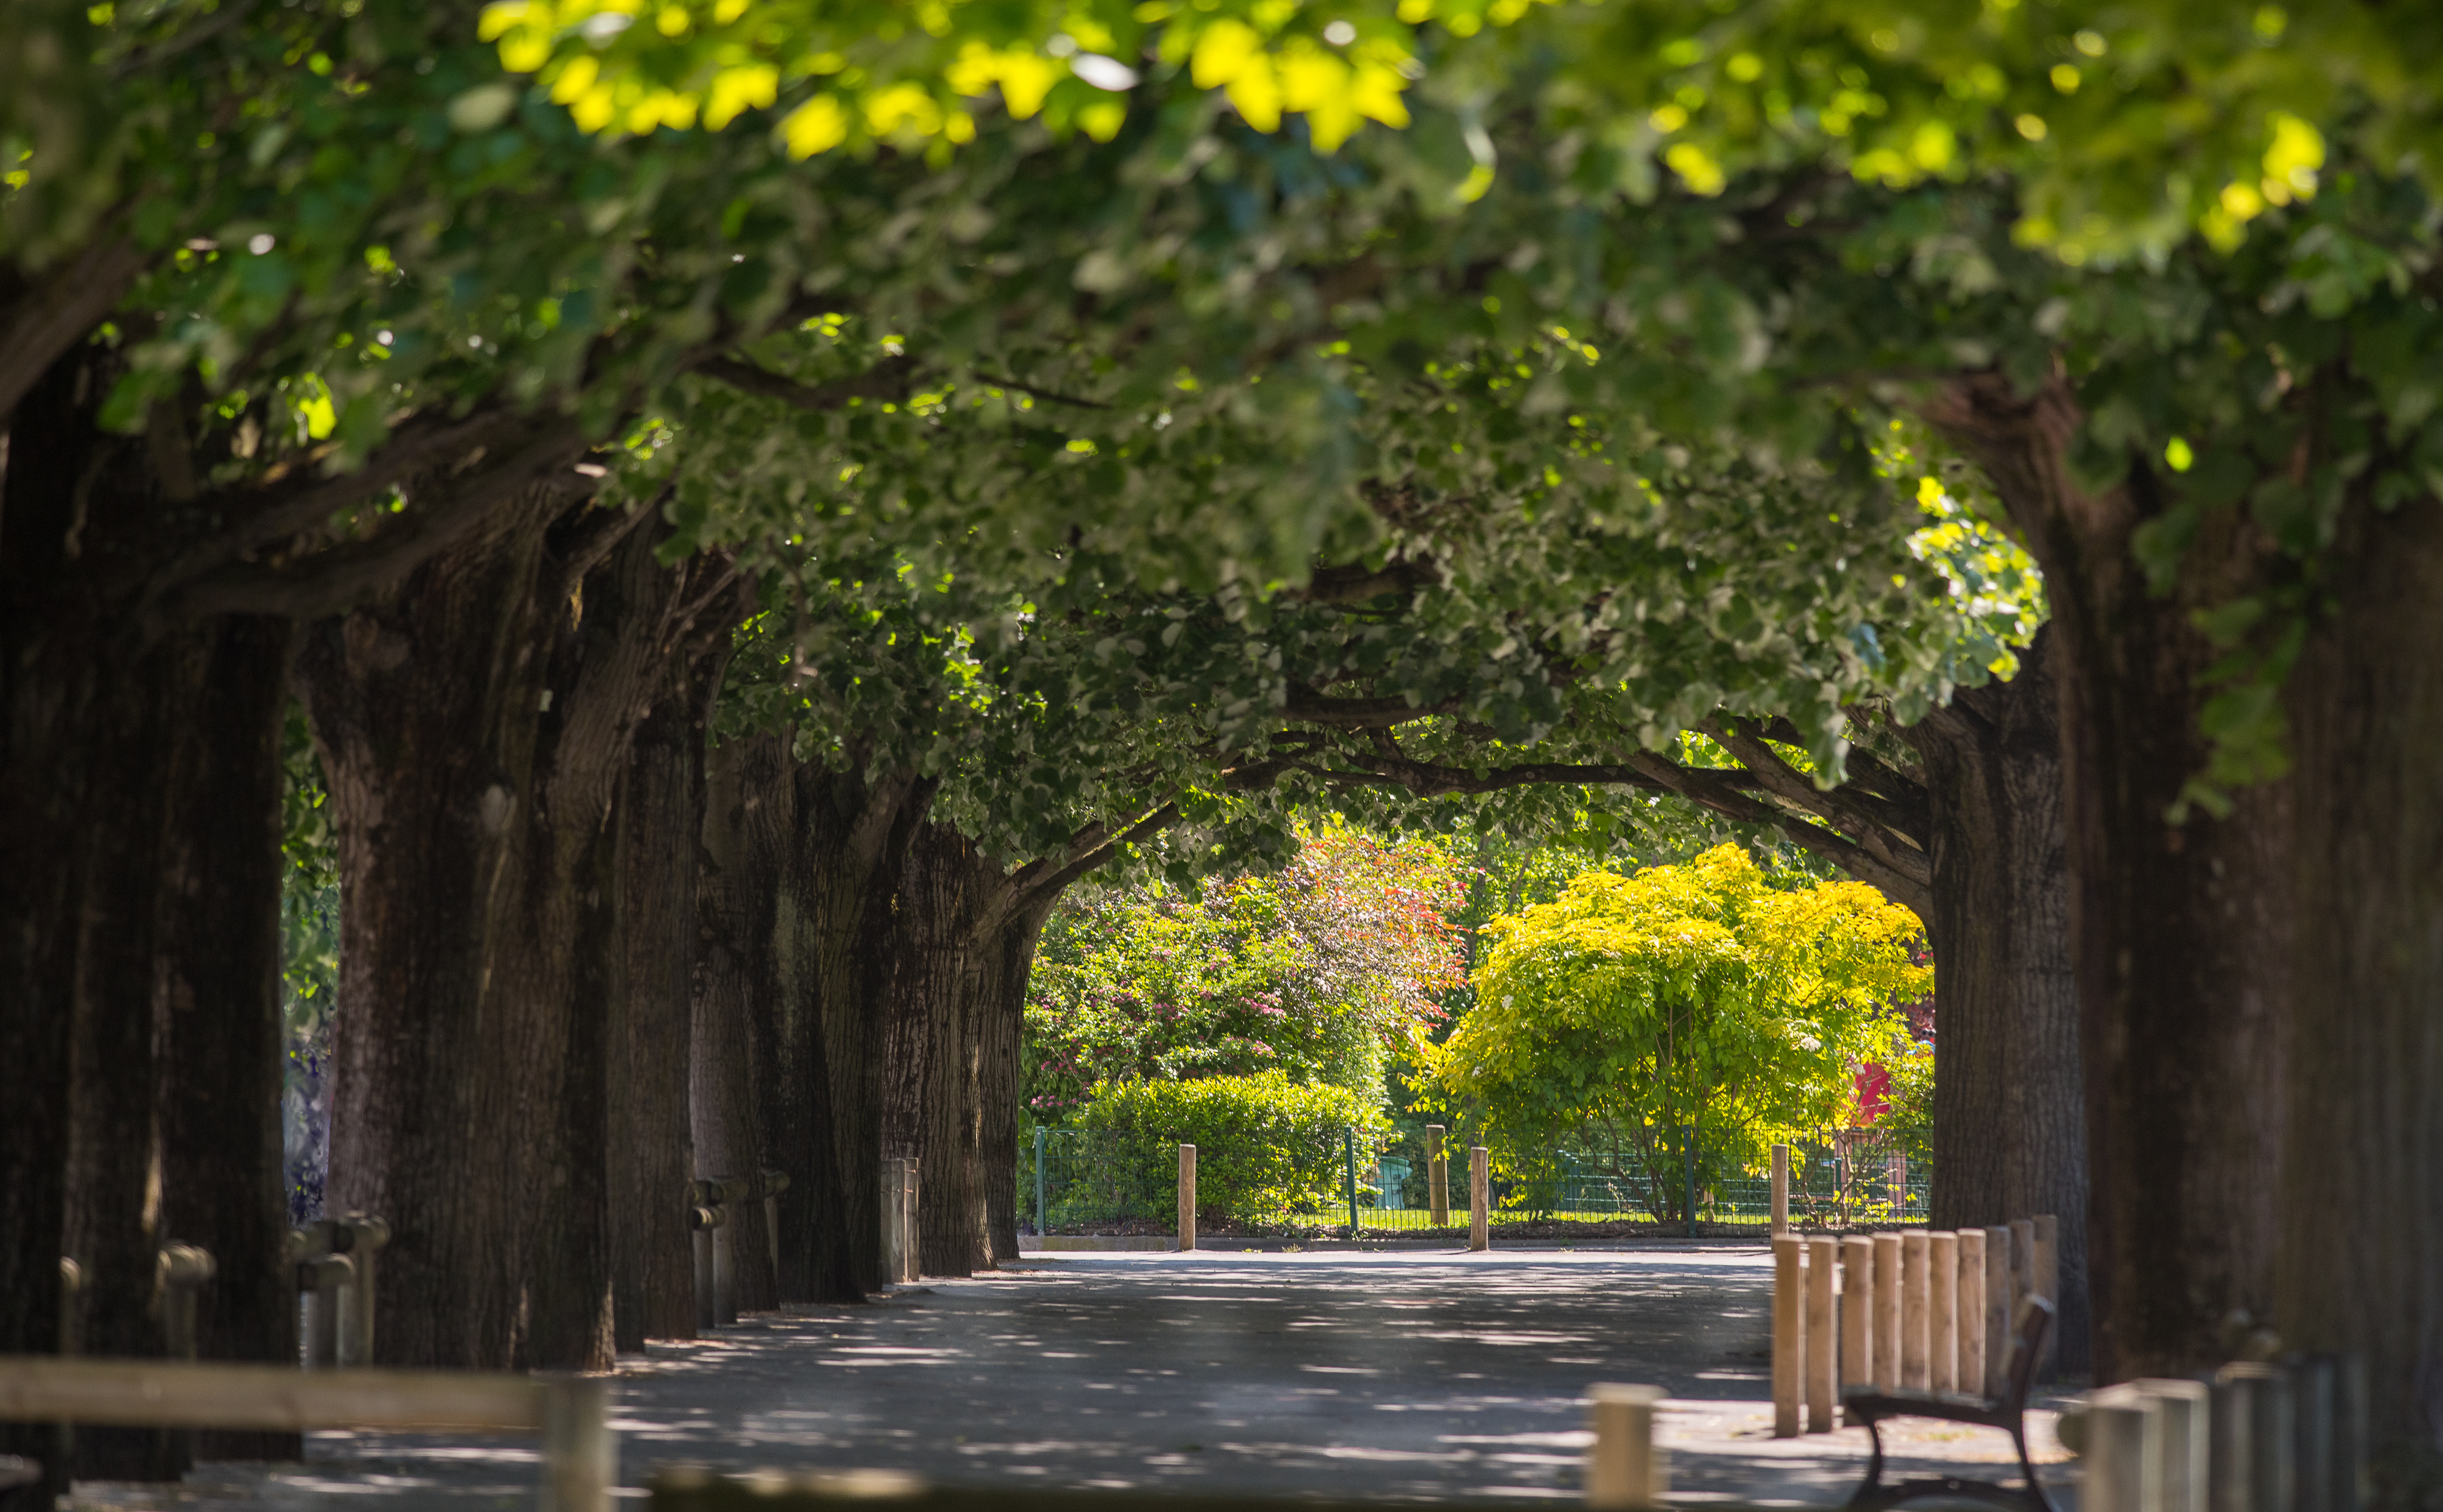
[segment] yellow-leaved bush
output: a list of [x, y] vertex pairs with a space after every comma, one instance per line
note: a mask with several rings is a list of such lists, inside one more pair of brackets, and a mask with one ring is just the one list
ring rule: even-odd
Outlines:
[[1591, 871], [1573, 880], [1556, 901], [1488, 923], [1474, 1006], [1428, 1062], [1420, 1089], [1429, 1101], [1464, 1117], [1472, 1113], [1501, 1167], [1521, 1177], [1534, 1177], [1565, 1148], [1607, 1148], [1644, 1157], [1658, 1211], [1676, 1216], [1684, 1130], [1694, 1126], [1699, 1182], [1762, 1164], [1770, 1142], [1823, 1129], [1839, 1116], [1854, 1066], [1889, 1044], [1898, 1008], [1932, 991], [1920, 920], [1866, 884], [1843, 880], [1792, 884], [1758, 867], [1741, 846], [1723, 845], [1684, 865], [1655, 867], [1631, 876]]

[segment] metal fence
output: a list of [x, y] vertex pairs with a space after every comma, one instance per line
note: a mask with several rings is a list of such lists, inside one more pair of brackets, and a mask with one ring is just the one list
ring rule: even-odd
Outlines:
[[[1377, 1152], [1353, 1130], [1332, 1140], [1327, 1175], [1313, 1172], [1291, 1192], [1258, 1203], [1216, 1204], [1200, 1192], [1201, 1225], [1255, 1233], [1459, 1231], [1468, 1218], [1467, 1153], [1461, 1144], [1449, 1149], [1450, 1222], [1445, 1230], [1432, 1222], [1427, 1164], [1412, 1155]], [[1667, 1234], [1685, 1230], [1692, 1174], [1681, 1159], [1650, 1163], [1637, 1152], [1579, 1148], [1494, 1152], [1487, 1217], [1494, 1226], [1649, 1225]], [[1019, 1161], [1017, 1211], [1036, 1233], [1171, 1233], [1176, 1229], [1176, 1168], [1090, 1131], [1038, 1128]], [[1931, 1163], [1905, 1155], [1877, 1130], [1834, 1130], [1791, 1146], [1791, 1217], [1796, 1227], [1832, 1229], [1923, 1223], [1927, 1218]], [[1771, 1172], [1760, 1168], [1698, 1175], [1694, 1182], [1694, 1211], [1699, 1229], [1765, 1228], [1771, 1219]], [[1208, 1167], [1219, 1151], [1199, 1152]]]

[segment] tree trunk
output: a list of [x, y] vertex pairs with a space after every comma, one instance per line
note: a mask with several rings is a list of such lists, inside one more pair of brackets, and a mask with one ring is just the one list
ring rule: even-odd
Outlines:
[[1001, 927], [977, 992], [976, 1004], [982, 1022], [982, 1099], [981, 1177], [983, 1193], [986, 1252], [993, 1264], [1019, 1258], [1019, 1103], [1022, 1092], [1022, 1017], [1033, 960], [1052, 902], [1048, 899], [1028, 904]]
[[525, 1327], [525, 1131], [520, 1113], [525, 993], [494, 960], [546, 942], [528, 937], [527, 898], [538, 713], [548, 680], [548, 616], [536, 592], [542, 551], [542, 522], [531, 519], [428, 562], [377, 603], [309, 630], [297, 665], [324, 771], [344, 881], [327, 1205], [384, 1217], [394, 1235], [384, 1256], [377, 1360], [385, 1366], [507, 1370], [521, 1352]]
[[788, 988], [776, 1000], [765, 1132], [782, 1168], [810, 1174], [806, 1202], [783, 1213], [784, 1283], [791, 1263], [802, 1263], [810, 1301], [859, 1301], [882, 1284], [878, 1208], [891, 878], [937, 784], [901, 768], [870, 774], [860, 763], [839, 771], [808, 765], [797, 774], [798, 856], [803, 886], [785, 902], [779, 921]]
[[2012, 681], [1957, 692], [1951, 703], [1901, 733], [1922, 760], [1933, 875], [1927, 934], [1938, 966], [1932, 1225], [1938, 1229], [1991, 1226], [2045, 1212], [2059, 1216], [2060, 1362], [2070, 1373], [2085, 1371], [2090, 1321], [2085, 1259], [2087, 1173], [2077, 998], [2069, 951], [2067, 878], [2052, 630], [2041, 629]]
[[[692, 1016], [693, 1063], [689, 1102], [696, 1175], [705, 1178], [755, 1175], [765, 1168], [788, 1170], [792, 1188], [782, 1194], [784, 1235], [788, 1208], [809, 1176], [784, 1160], [771, 1158], [772, 1139], [761, 1118], [759, 1088], [764, 1057], [759, 1029], [781, 988], [776, 937], [781, 892], [776, 882], [792, 863], [794, 790], [788, 737], [780, 734], [727, 740], [707, 755], [707, 799], [704, 811], [699, 910], [700, 925]], [[760, 1203], [732, 1213], [742, 1307], [773, 1308], [789, 1296], [770, 1267], [771, 1245]]]
[[[291, 628], [285, 619], [228, 618], [209, 622], [186, 639], [176, 674], [182, 701], [172, 749], [170, 826], [162, 853], [156, 1022], [162, 1240], [198, 1245], [213, 1255], [217, 1273], [199, 1307], [198, 1355], [206, 1359], [295, 1362], [295, 1293], [285, 1273], [286, 1221], [279, 1117], [284, 1040], [280, 1005], [281, 940], [277, 905], [281, 878], [282, 731]], [[198, 1459], [288, 1460], [302, 1456], [295, 1433], [204, 1431], [194, 1439]]]
[[710, 701], [726, 660], [725, 636], [722, 651], [681, 669], [637, 732], [616, 805], [624, 920], [625, 982], [611, 1023], [610, 1095], [614, 1117], [610, 1187], [616, 1348], [622, 1353], [640, 1352], [647, 1338], [692, 1339], [695, 1329], [691, 1240], [685, 1221], [694, 1163], [691, 1120], [692, 977], [697, 946], [699, 855], [706, 805], [705, 741]]
[[2281, 1185], [2276, 1326], [2289, 1347], [2360, 1353], [2368, 1362], [2379, 1506], [2443, 1503], [2443, 787], [2435, 776], [2443, 740], [2443, 502], [2426, 497], [2379, 518], [2357, 500], [2330, 553], [2333, 616], [2316, 628], [2290, 686], [2299, 845], [2296, 1015], [2288, 1044], [2288, 1152]]
[[885, 1128], [911, 1141], [897, 1152], [920, 1157], [919, 1264], [925, 1274], [964, 1277], [986, 1264], [978, 1167], [980, 1122], [980, 1040], [975, 1000], [983, 941], [976, 936], [978, 893], [997, 881], [965, 837], [950, 825], [929, 821], [919, 827], [901, 868], [893, 907], [891, 1031], [915, 1052], [908, 1062], [885, 1065], [891, 1086], [916, 1094], [914, 1107], [895, 1108]]
[[2020, 397], [1996, 376], [1957, 381], [1929, 407], [1929, 418], [1978, 459], [2044, 569], [2058, 643], [2071, 942], [2079, 993], [2091, 1175], [2087, 1241], [2094, 1367], [2101, 1380], [2195, 1371], [2227, 1358], [2232, 1326], [2267, 1316], [2272, 1299], [2274, 1205], [2291, 966], [2290, 784], [2275, 782], [2240, 792], [2228, 816], [2175, 815], [2188, 781], [2207, 767], [2200, 677], [2217, 657], [2192, 615], [2246, 589], [2272, 555], [2248, 523], [2226, 516], [2199, 533], [2170, 592], [2152, 593], [2129, 549], [2135, 526], [2158, 509], [2141, 472], [2105, 495], [2086, 492], [2070, 477], [2066, 458], [2081, 414], [2065, 379]]

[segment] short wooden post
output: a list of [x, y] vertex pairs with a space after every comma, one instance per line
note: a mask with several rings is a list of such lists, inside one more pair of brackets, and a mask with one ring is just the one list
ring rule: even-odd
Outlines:
[[1901, 1385], [1902, 1239], [1899, 1233], [1873, 1234], [1875, 1303], [1872, 1357], [1873, 1381], [1879, 1390], [1890, 1391]]
[[379, 1218], [352, 1211], [333, 1227], [335, 1246], [349, 1256], [357, 1270], [340, 1303], [339, 1362], [343, 1367], [369, 1367], [373, 1364], [377, 1306], [377, 1256], [391, 1236], [388, 1223]]
[[1805, 1243], [1796, 1236], [1783, 1235], [1772, 1239], [1773, 1263], [1772, 1384], [1775, 1437], [1796, 1437], [1801, 1431], [1801, 1403], [1806, 1362], [1803, 1315]]
[[713, 1178], [726, 1220], [713, 1230], [713, 1269], [715, 1310], [718, 1322], [725, 1325], [735, 1324], [738, 1321], [735, 1239], [737, 1204], [732, 1200], [737, 1184], [730, 1176]]
[[2019, 1219], [2011, 1221], [2011, 1318], [2015, 1321], [2019, 1302], [2034, 1293], [2034, 1230], [2032, 1219]]
[[1196, 1167], [1197, 1146], [1183, 1142], [1178, 1148], [1177, 1206], [1177, 1249], [1189, 1252], [1196, 1248], [1196, 1196], [1197, 1179]]
[[1986, 1365], [1985, 1230], [1971, 1228], [1956, 1231], [1957, 1262], [1956, 1283], [1956, 1308], [1957, 1338], [1957, 1390], [1970, 1394], [1986, 1394]]
[[776, 1283], [781, 1266], [781, 1248], [779, 1232], [779, 1197], [790, 1185], [790, 1175], [784, 1171], [766, 1169], [762, 1172], [764, 1212], [770, 1259]]
[[1957, 1333], [1956, 1311], [1957, 1237], [1955, 1231], [1938, 1230], [1928, 1234], [1929, 1271], [1928, 1310], [1929, 1390], [1946, 1393], [1957, 1390]]
[[1621, 1512], [1661, 1507], [1668, 1486], [1665, 1456], [1653, 1443], [1654, 1412], [1665, 1394], [1662, 1388], [1648, 1385], [1598, 1384], [1590, 1388], [1590, 1424], [1594, 1436], [1588, 1452], [1584, 1483], [1585, 1503], [1590, 1508]]
[[551, 1378], [546, 1384], [542, 1406], [543, 1483], [540, 1512], [611, 1512], [612, 1489], [617, 1479], [616, 1441], [607, 1423], [608, 1382], [600, 1378]]
[[198, 1292], [217, 1272], [212, 1255], [198, 1247], [174, 1243], [163, 1246], [156, 1254], [156, 1284], [161, 1300], [164, 1348], [168, 1358], [193, 1363], [198, 1357]]
[[1983, 1393], [1990, 1396], [1999, 1396], [2006, 1388], [2015, 1303], [2011, 1276], [2011, 1230], [2005, 1225], [1985, 1228], [1984, 1325], [1987, 1341]]
[[1444, 1146], [1445, 1126], [1429, 1124], [1425, 1126], [1426, 1158], [1428, 1172], [1430, 1220], [1432, 1228], [1442, 1229], [1450, 1226], [1450, 1207], [1446, 1152]]
[[2161, 1450], [2158, 1402], [2125, 1383], [2088, 1394], [2085, 1430], [2084, 1471], [2080, 1498], [2082, 1512], [2162, 1512]]
[[2295, 1416], [2287, 1374], [2275, 1366], [2255, 1362], [2233, 1362], [2219, 1369], [2213, 1379], [2210, 1441], [2213, 1512], [2290, 1512], [2296, 1496]]
[[1775, 1143], [1771, 1146], [1771, 1203], [1770, 1232], [1774, 1235], [1786, 1233], [1789, 1229], [1789, 1194], [1791, 1167], [1790, 1149], [1787, 1143]]
[[1480, 1145], [1470, 1149], [1470, 1230], [1469, 1248], [1473, 1251], [1489, 1251], [1489, 1151]]
[[303, 1368], [311, 1372], [337, 1369], [340, 1333], [340, 1291], [354, 1276], [354, 1265], [346, 1255], [324, 1254], [299, 1261], [297, 1271], [299, 1285], [305, 1301]]
[[1839, 1243], [1828, 1235], [1805, 1239], [1807, 1253], [1805, 1343], [1803, 1351], [1808, 1432], [1831, 1432], [1837, 1428], [1838, 1389], [1837, 1380], [1838, 1354], [1834, 1280], [1838, 1265]]
[[[2158, 1469], [2161, 1512], [2208, 1512], [2210, 1475], [2210, 1442], [2211, 1391], [2203, 1382], [2194, 1380], [2140, 1378], [2130, 1383], [2142, 1394], [2155, 1401], [2159, 1432]], [[2336, 1508], [2331, 1512], [2355, 1512], [2355, 1508]]]
[[[2032, 1218], [2031, 1285], [2033, 1292], [2059, 1307], [2058, 1270], [2058, 1218], [2046, 1213]], [[2043, 1380], [2052, 1380], [2060, 1328], [2047, 1330], [2039, 1355], [2037, 1377]]]
[[1874, 1244], [1868, 1236], [1846, 1236], [1841, 1241], [1842, 1269], [1840, 1378], [1844, 1386], [1874, 1383], [1874, 1321], [1879, 1302], [1874, 1280]]
[[1902, 1260], [1900, 1356], [1901, 1387], [1918, 1390], [1930, 1390], [1930, 1237], [1924, 1230], [1911, 1230], [1902, 1232]]
[[892, 1157], [882, 1159], [879, 1170], [878, 1211], [881, 1269], [886, 1282], [895, 1284], [904, 1280], [904, 1177], [902, 1157]]

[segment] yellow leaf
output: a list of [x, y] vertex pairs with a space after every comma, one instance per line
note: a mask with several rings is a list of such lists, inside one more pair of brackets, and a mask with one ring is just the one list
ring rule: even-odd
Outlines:
[[576, 101], [592, 88], [598, 75], [598, 65], [596, 59], [590, 55], [580, 54], [569, 60], [558, 72], [551, 88], [551, 98], [556, 102], [566, 106]]
[[830, 150], [847, 139], [849, 122], [847, 114], [836, 98], [823, 93], [807, 101], [784, 120], [781, 131], [792, 157], [805, 158]]
[[1269, 74], [1269, 64], [1262, 59], [1260, 37], [1243, 22], [1224, 18], [1207, 27], [1197, 40], [1191, 63], [1191, 79], [1198, 88], [1209, 89], [1228, 85], [1238, 80], [1252, 64], [1260, 65]]
[[1277, 130], [1280, 120], [1281, 101], [1279, 85], [1270, 58], [1258, 53], [1247, 62], [1226, 91], [1227, 97], [1249, 125], [1259, 132], [1270, 133]]
[[777, 96], [778, 70], [771, 65], [759, 64], [726, 68], [713, 78], [704, 120], [708, 129], [721, 130], [744, 109], [770, 107]]

